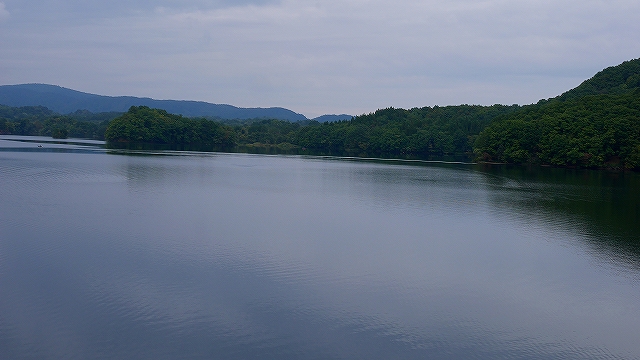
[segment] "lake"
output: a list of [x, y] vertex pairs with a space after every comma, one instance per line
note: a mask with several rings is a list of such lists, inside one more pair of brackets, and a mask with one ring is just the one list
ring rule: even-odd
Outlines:
[[640, 359], [640, 174], [599, 171], [317, 157], [182, 152], [105, 150], [99, 142], [54, 143], [45, 139], [2, 136], [0, 144], [0, 359], [618, 359]]

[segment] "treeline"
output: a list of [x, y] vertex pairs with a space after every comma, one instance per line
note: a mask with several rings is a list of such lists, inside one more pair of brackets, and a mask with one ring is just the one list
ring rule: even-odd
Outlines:
[[238, 146], [258, 148], [273, 147], [284, 149], [361, 156], [386, 156], [419, 157], [450, 154], [472, 154], [473, 143], [481, 131], [497, 116], [510, 113], [520, 108], [516, 105], [510, 106], [499, 105], [485, 106], [462, 105], [458, 106], [417, 108], [408, 110], [390, 108], [355, 117], [347, 121], [320, 123], [314, 120], [303, 123], [272, 119], [256, 120], [234, 125], [228, 125], [204, 119], [191, 119], [169, 114], [165, 111], [146, 107], [131, 107], [129, 111], [109, 124], [105, 136], [106, 140], [112, 143], [135, 142], [143, 143], [216, 146], [229, 148]]
[[105, 131], [110, 120], [121, 114], [119, 113], [100, 113], [96, 114], [85, 111], [78, 111], [72, 114], [64, 115], [56, 113], [45, 107], [41, 106], [12, 107], [0, 105], [0, 134], [39, 136], [51, 136], [57, 138], [64, 138], [68, 137], [104, 140]]
[[514, 112], [520, 107], [516, 105], [510, 106], [498, 105], [488, 106], [460, 105], [458, 106], [413, 108], [409, 110], [390, 108], [379, 110], [373, 113], [354, 117], [350, 120], [330, 123], [314, 124], [301, 128], [294, 137], [295, 144], [310, 149], [349, 153], [355, 155], [426, 157], [433, 155], [472, 153], [474, 140], [484, 128], [497, 116]]

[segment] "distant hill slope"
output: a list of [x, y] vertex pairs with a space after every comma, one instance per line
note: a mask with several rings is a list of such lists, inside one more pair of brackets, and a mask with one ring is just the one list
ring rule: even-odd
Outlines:
[[342, 114], [338, 115], [332, 114], [326, 114], [328, 115], [323, 115], [312, 119], [312, 120], [320, 122], [331, 122], [347, 120], [351, 120], [353, 117], [352, 115]]
[[210, 103], [197, 101], [159, 100], [127, 96], [112, 97], [86, 93], [53, 85], [41, 84], [22, 84], [18, 85], [6, 85], [0, 86], [0, 104], [14, 107], [31, 106], [44, 106], [58, 113], [67, 114], [81, 110], [87, 110], [94, 113], [109, 112], [125, 112], [132, 106], [146, 106], [165, 110], [170, 113], [179, 114], [189, 117], [217, 117], [223, 119], [239, 119], [270, 118], [294, 121], [308, 120], [305, 116], [284, 108], [277, 107], [265, 108], [239, 108], [231, 105]]

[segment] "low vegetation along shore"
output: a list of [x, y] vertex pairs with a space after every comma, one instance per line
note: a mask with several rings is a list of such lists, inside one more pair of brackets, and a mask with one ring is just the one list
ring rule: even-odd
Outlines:
[[640, 58], [603, 70], [577, 87], [559, 96], [530, 105], [497, 105], [489, 106], [467, 105], [405, 109], [389, 108], [354, 117], [350, 120], [327, 123], [312, 121], [293, 122], [275, 119], [231, 120], [212, 120], [201, 118], [188, 118], [143, 106], [130, 108], [125, 114], [111, 113], [93, 114], [81, 111], [67, 115], [56, 114], [43, 107], [27, 107], [15, 108], [0, 106], [0, 133], [8, 134], [105, 139], [110, 146], [142, 146], [150, 144], [180, 148], [224, 151], [253, 150], [362, 156], [421, 158], [448, 155], [465, 155], [478, 161], [523, 164], [640, 170]]

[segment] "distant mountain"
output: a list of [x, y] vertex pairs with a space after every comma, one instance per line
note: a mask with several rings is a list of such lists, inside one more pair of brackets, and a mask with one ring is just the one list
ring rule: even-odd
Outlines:
[[21, 84], [19, 85], [6, 85], [0, 86], [0, 104], [14, 107], [31, 106], [44, 106], [58, 113], [67, 114], [82, 110], [87, 110], [94, 113], [117, 112], [125, 112], [132, 106], [146, 106], [165, 110], [170, 113], [191, 117], [215, 117], [223, 119], [240, 119], [269, 118], [293, 121], [308, 120], [305, 116], [284, 108], [277, 107], [263, 108], [241, 108], [224, 104], [215, 104], [197, 101], [161, 100], [127, 96], [112, 97], [86, 93], [53, 85], [41, 84]]
[[320, 122], [331, 122], [347, 120], [351, 120], [353, 116], [352, 115], [342, 114], [338, 115], [330, 114], [326, 114], [328, 115], [324, 115], [311, 119], [312, 120]]

